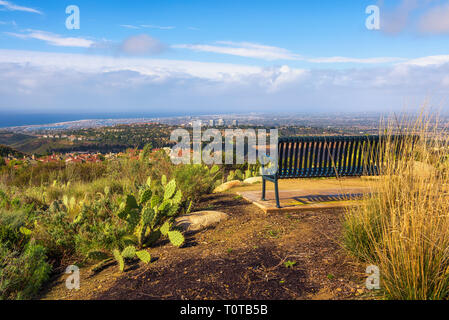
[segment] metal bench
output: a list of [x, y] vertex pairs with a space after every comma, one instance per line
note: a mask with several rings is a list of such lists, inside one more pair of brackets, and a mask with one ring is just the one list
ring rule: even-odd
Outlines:
[[[276, 206], [280, 209], [278, 179], [288, 179], [322, 177], [367, 176], [374, 176], [380, 174], [379, 148], [381, 136], [323, 136], [321, 137], [302, 137], [280, 138], [278, 144], [278, 150], [277, 169], [275, 174], [262, 176], [262, 201], [265, 201], [266, 189], [266, 181], [273, 182], [275, 187]], [[402, 141], [402, 137], [398, 136], [394, 137]]]

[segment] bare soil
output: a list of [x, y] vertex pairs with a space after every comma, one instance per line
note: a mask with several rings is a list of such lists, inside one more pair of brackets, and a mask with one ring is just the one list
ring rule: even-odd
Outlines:
[[188, 237], [186, 244], [181, 248], [176, 248], [163, 241], [149, 250], [154, 260], [150, 265], [139, 263], [130, 266], [121, 274], [116, 265], [111, 265], [99, 273], [93, 274], [88, 267], [81, 269], [81, 287], [79, 291], [65, 289], [66, 274], [56, 277], [43, 294], [41, 299], [103, 299], [107, 300], [180, 299], [250, 299], [363, 299], [366, 295], [363, 288], [365, 278], [364, 266], [357, 263], [340, 246], [342, 209], [304, 210], [298, 213], [268, 215], [252, 204], [231, 193], [206, 196], [200, 205], [199, 210], [216, 210], [228, 213], [231, 217], [217, 226]]

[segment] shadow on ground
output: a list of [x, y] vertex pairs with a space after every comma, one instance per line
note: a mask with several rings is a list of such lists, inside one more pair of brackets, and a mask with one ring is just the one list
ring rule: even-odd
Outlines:
[[95, 299], [129, 299], [133, 300], [146, 299], [241, 299], [291, 299], [313, 293], [317, 288], [310, 286], [305, 272], [301, 268], [301, 261], [297, 261], [295, 266], [288, 269], [276, 254], [274, 248], [263, 247], [244, 252], [229, 252], [226, 258], [198, 259], [193, 258], [164, 268], [152, 270], [150, 268], [145, 272], [137, 275], [133, 274], [128, 277], [120, 279], [108, 290], [95, 297]]

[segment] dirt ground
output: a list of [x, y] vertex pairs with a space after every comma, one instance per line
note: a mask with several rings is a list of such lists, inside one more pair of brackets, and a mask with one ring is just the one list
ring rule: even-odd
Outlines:
[[135, 300], [156, 299], [275, 299], [366, 299], [364, 266], [356, 263], [340, 246], [342, 209], [304, 210], [298, 213], [268, 215], [255, 206], [232, 193], [207, 196], [202, 202], [200, 210], [216, 210], [228, 213], [231, 217], [217, 226], [188, 237], [185, 245], [181, 248], [177, 248], [165, 242], [161, 242], [156, 247], [149, 250], [154, 260], [149, 266], [138, 262], [120, 274], [116, 265], [112, 265], [98, 273], [93, 274], [88, 267], [81, 269], [80, 291], [68, 290], [65, 285], [66, 274], [56, 277], [42, 295], [41, 299], [64, 300], [79, 299], [131, 299]]

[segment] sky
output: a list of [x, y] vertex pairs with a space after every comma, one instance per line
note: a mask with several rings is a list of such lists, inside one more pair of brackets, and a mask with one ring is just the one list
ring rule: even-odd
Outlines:
[[[0, 112], [49, 113], [124, 113], [128, 112], [155, 113], [303, 112], [362, 112], [402, 110], [428, 103], [445, 111], [449, 110], [449, 0], [327, 0], [321, 1], [211, 0], [110, 1], [64, 0], [0, 0]], [[79, 8], [79, 20], [73, 18], [72, 11], [66, 11], [70, 5]], [[72, 28], [75, 21], [79, 21], [79, 28]], [[378, 9], [378, 21], [373, 7]]]

